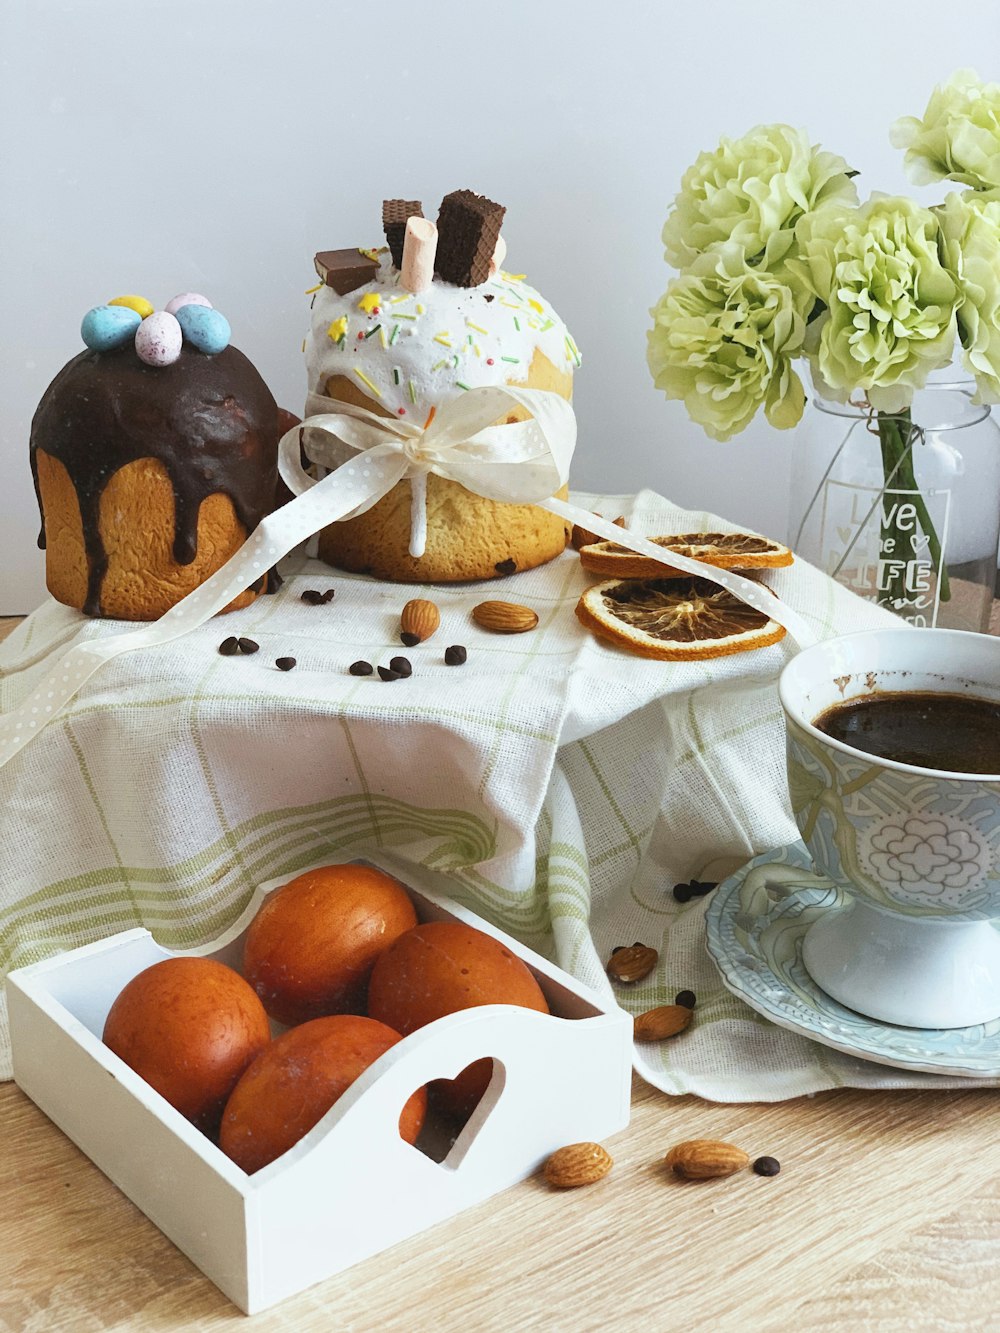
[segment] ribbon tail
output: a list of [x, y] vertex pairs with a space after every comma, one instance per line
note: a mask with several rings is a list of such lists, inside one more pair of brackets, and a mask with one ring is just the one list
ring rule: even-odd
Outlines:
[[673, 569], [679, 569], [725, 588], [741, 601], [783, 626], [800, 648], [808, 647], [816, 641], [816, 636], [800, 615], [774, 595], [769, 589], [730, 570], [724, 570], [666, 549], [626, 529], [616, 526], [608, 520], [560, 499], [554, 498], [544, 501], [536, 502], [537, 506], [639, 554], [647, 556]]
[[376, 449], [354, 458], [263, 519], [245, 543], [222, 567], [157, 620], [140, 628], [74, 646], [65, 654], [38, 687], [18, 708], [0, 718], [0, 767], [10, 760], [61, 711], [102, 664], [121, 654], [171, 642], [202, 625], [263, 576], [280, 559], [321, 528], [355, 510], [375, 503], [401, 479], [408, 464], [404, 456], [393, 449]]

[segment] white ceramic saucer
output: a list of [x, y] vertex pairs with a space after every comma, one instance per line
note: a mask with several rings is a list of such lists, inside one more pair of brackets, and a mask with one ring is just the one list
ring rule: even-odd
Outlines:
[[802, 963], [802, 942], [808, 928], [821, 914], [840, 905], [839, 893], [829, 880], [816, 874], [802, 842], [763, 853], [717, 887], [710, 899], [706, 914], [707, 947], [728, 989], [774, 1023], [853, 1056], [894, 1067], [923, 1072], [982, 1078], [1000, 1075], [1000, 1021], [946, 1030], [899, 1027], [869, 1019], [839, 1004], [814, 982]]

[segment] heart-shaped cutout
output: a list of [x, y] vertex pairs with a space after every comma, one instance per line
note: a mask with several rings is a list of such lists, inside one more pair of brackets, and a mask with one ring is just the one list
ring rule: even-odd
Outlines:
[[[500, 1061], [490, 1057], [484, 1057], [471, 1063], [453, 1079], [434, 1080], [428, 1086], [428, 1111], [423, 1128], [414, 1146], [433, 1161], [451, 1166], [458, 1165], [455, 1160], [447, 1161], [459, 1143], [459, 1155], [463, 1155], [482, 1127], [502, 1093], [506, 1077], [504, 1066]], [[485, 1114], [476, 1115], [482, 1105]]]

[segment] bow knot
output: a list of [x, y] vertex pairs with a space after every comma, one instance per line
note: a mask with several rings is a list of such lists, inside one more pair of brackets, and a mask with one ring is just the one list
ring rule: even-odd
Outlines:
[[[576, 419], [568, 402], [554, 392], [505, 386], [485, 386], [471, 389], [433, 409], [423, 428], [364, 408], [311, 393], [304, 422], [284, 436], [279, 447], [279, 466], [284, 482], [299, 495], [316, 483], [300, 465], [299, 440], [311, 462], [336, 470], [354, 453], [367, 456], [371, 489], [365, 503], [351, 511], [351, 518], [371, 507], [403, 477], [411, 480], [412, 503], [410, 552], [417, 557], [423, 554], [426, 536], [426, 477], [431, 471], [489, 499], [515, 504], [534, 503], [548, 499], [566, 483], [576, 437]], [[504, 421], [513, 409], [528, 412], [527, 420]]]

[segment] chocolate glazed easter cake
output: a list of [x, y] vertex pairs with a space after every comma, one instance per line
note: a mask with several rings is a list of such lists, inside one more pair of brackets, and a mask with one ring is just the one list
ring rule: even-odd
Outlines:
[[[221, 567], [274, 505], [280, 412], [265, 382], [245, 355], [229, 344], [229, 324], [203, 297], [189, 292], [158, 312], [140, 297], [123, 297], [87, 313], [81, 330], [87, 349], [70, 361], [46, 390], [31, 424], [30, 461], [43, 522], [39, 543], [45, 550], [48, 591], [58, 600], [91, 616], [138, 620], [156, 619]], [[226, 610], [247, 606], [276, 577], [273, 573], [235, 598]]]
[[[383, 205], [384, 249], [323, 251], [314, 259], [321, 284], [313, 298], [311, 328], [305, 350], [310, 396], [308, 412], [334, 411], [337, 400], [422, 426], [441, 404], [475, 386], [508, 384], [546, 390], [571, 400], [574, 369], [581, 358], [559, 315], [522, 277], [501, 268], [506, 250], [499, 232], [505, 209], [465, 189], [445, 196], [436, 224], [423, 217], [419, 201], [387, 200]], [[422, 555], [411, 554], [411, 482], [404, 479], [364, 514], [328, 526], [320, 535], [319, 556], [336, 567], [403, 582], [451, 582], [492, 578], [541, 565], [563, 551], [570, 533], [566, 522], [532, 505], [506, 504], [477, 495], [453, 481], [432, 474], [426, 480], [426, 544]], [[513, 422], [528, 414], [518, 408], [504, 419]]]

